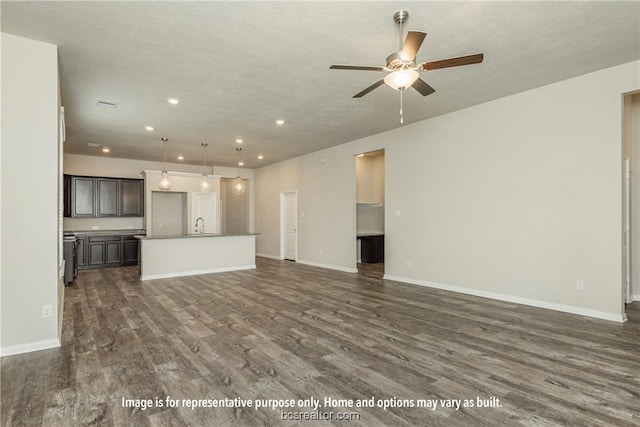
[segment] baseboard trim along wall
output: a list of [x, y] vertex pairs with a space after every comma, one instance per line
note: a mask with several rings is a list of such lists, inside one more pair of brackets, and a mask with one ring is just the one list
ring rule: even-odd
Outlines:
[[141, 276], [139, 279], [143, 281], [148, 280], [163, 279], [168, 278], [179, 277], [217, 273], [252, 269], [256, 269], [256, 264], [252, 265], [248, 265], [233, 267], [227, 267], [193, 271], [180, 272], [170, 273], [166, 273], [153, 275]]
[[515, 303], [530, 306], [585, 316], [622, 323], [627, 320], [625, 315], [621, 315], [593, 310], [572, 306], [553, 303], [525, 298], [497, 293], [481, 291], [473, 289], [435, 283], [404, 277], [384, 274], [384, 280], [390, 280], [432, 288], [460, 293], [492, 299], [502, 301]]
[[330, 269], [349, 273], [356, 273], [358, 272], [356, 268], [350, 268], [339, 266], [327, 264], [319, 263], [311, 261], [301, 260], [297, 260], [298, 263], [317, 267]]
[[640, 294], [636, 295], [632, 295], [632, 301], [640, 301]]
[[56, 338], [57, 339], [52, 339], [39, 341], [28, 343], [9, 346], [0, 348], [0, 357], [2, 357], [20, 354], [60, 347], [60, 340]]
[[272, 259], [278, 260], [282, 260], [284, 259], [278, 256], [262, 253], [257, 253], [257, 251], [255, 255], [260, 257]]

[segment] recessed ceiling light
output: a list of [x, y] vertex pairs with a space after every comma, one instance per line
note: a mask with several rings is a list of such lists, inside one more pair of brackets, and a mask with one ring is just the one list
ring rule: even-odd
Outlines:
[[264, 156], [262, 155], [259, 155], [258, 154], [257, 159], [261, 160], [264, 159]]
[[110, 151], [110, 148], [106, 147], [103, 147], [102, 150], [102, 152], [107, 153], [111, 152]]
[[180, 155], [176, 158], [179, 160], [184, 160], [184, 156]]
[[243, 143], [243, 139], [238, 138], [237, 140], [236, 138], [236, 143], [240, 144]]
[[238, 161], [238, 166], [244, 166], [244, 162], [240, 161], [239, 163]]
[[277, 123], [275, 124], [282, 125], [286, 122], [284, 120], [280, 119], [279, 119], [275, 121]]
[[145, 126], [145, 129], [148, 131], [153, 131], [154, 129], [154, 127], [152, 126]]
[[175, 98], [168, 98], [167, 101], [171, 104], [175, 105], [179, 103], [179, 100]]

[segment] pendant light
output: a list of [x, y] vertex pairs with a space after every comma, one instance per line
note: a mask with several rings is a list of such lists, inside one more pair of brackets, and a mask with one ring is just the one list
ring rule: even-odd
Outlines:
[[[246, 185], [243, 179], [238, 175], [234, 181], [233, 185], [232, 186], [233, 192], [237, 195], [243, 195], [246, 189]], [[241, 161], [240, 157], [242, 149], [241, 147], [236, 147], [236, 151], [238, 152], [238, 166], [241, 166]]]
[[160, 180], [158, 182], [158, 187], [162, 190], [166, 191], [171, 189], [172, 185], [172, 182], [170, 178], [166, 169], [166, 143], [168, 140], [168, 138], [164, 137], [160, 139], [163, 141], [163, 157], [164, 167], [161, 176]]
[[201, 144], [203, 148], [203, 166], [205, 170], [202, 175], [201, 182], [200, 180], [199, 186], [200, 192], [207, 193], [211, 190], [211, 185], [208, 179], [208, 177], [206, 173], [206, 147], [209, 145], [206, 143], [201, 143]]

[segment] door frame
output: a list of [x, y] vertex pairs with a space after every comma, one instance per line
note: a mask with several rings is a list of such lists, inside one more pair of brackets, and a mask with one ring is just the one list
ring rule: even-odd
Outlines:
[[623, 207], [623, 247], [624, 251], [623, 264], [623, 304], [627, 304], [633, 302], [631, 275], [632, 277], [632, 258], [631, 235], [631, 223], [632, 219], [631, 206], [631, 178], [630, 157], [624, 156], [624, 184]]
[[296, 248], [295, 253], [295, 262], [298, 258], [298, 222], [297, 218], [298, 214], [298, 194], [297, 189], [280, 192], [280, 259], [284, 260], [286, 256], [286, 235], [287, 233], [286, 228], [287, 218], [286, 199], [288, 195], [294, 195], [296, 203], [295, 204], [294, 214], [296, 218], [295, 244]]

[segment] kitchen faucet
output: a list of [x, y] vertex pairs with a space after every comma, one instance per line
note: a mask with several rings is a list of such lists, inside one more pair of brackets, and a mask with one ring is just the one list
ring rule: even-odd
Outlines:
[[198, 217], [195, 222], [195, 231], [197, 234], [198, 230], [198, 221], [202, 221], [202, 226], [200, 230], [200, 234], [203, 235], [205, 234], [205, 223], [203, 218], [202, 217]]

